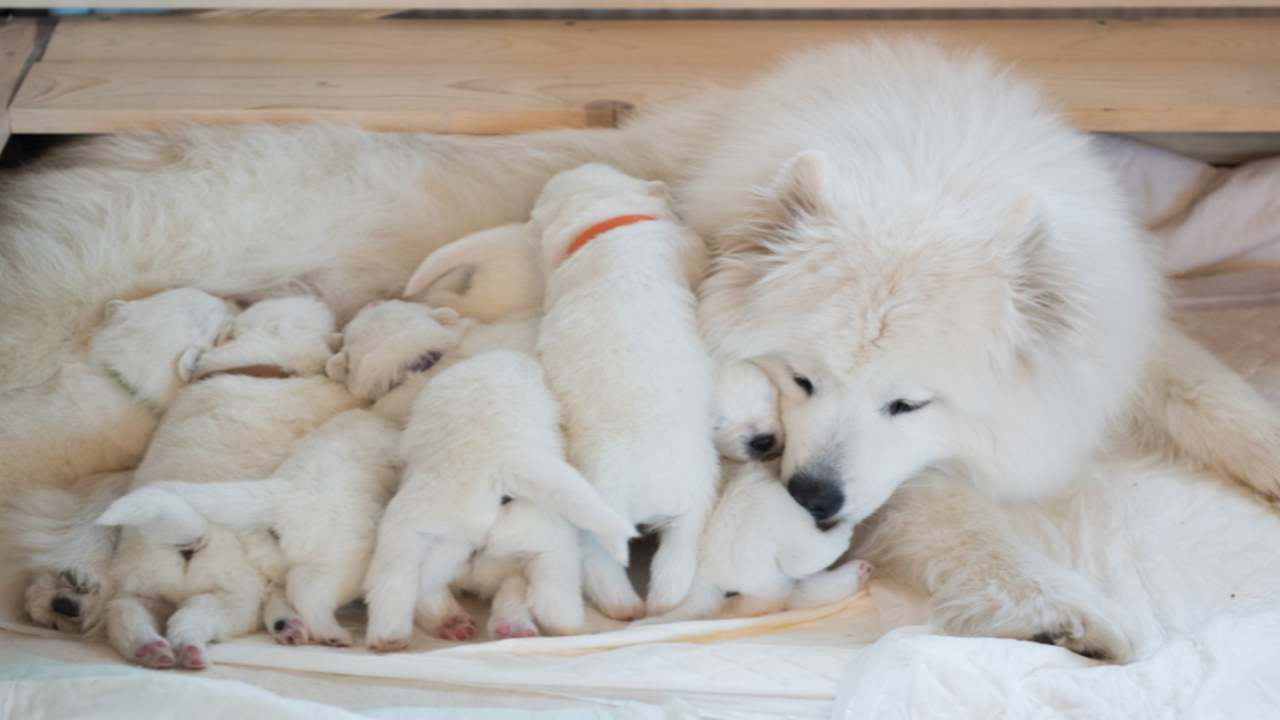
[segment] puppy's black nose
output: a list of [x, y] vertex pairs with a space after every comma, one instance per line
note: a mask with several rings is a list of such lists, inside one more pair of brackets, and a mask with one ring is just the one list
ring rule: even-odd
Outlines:
[[762, 458], [770, 454], [774, 449], [777, 444], [777, 439], [775, 435], [771, 433], [764, 433], [753, 436], [747, 443], [750, 457], [758, 459]]
[[795, 501], [809, 512], [816, 521], [824, 521], [836, 515], [840, 510], [844, 502], [843, 492], [835, 480], [814, 476], [803, 471], [792, 476], [787, 485], [788, 491]]
[[65, 617], [72, 618], [78, 618], [79, 614], [79, 606], [77, 602], [64, 596], [59, 595], [54, 597], [51, 603], [51, 609], [56, 613]]

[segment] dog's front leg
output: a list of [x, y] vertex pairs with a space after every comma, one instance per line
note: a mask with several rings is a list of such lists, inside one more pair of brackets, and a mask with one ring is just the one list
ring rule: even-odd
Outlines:
[[674, 519], [660, 530], [660, 543], [652, 564], [651, 579], [646, 600], [646, 614], [652, 616], [667, 613], [682, 603], [689, 593], [697, 567], [698, 545], [707, 513], [701, 510], [690, 510]]
[[179, 665], [189, 669], [204, 669], [207, 665], [207, 647], [210, 642], [224, 640], [249, 633], [258, 626], [263, 595], [261, 585], [256, 584], [237, 593], [218, 591], [197, 595], [187, 600], [169, 619], [166, 633], [171, 645], [175, 648]]
[[1002, 508], [975, 490], [969, 483], [932, 471], [903, 485], [861, 532], [854, 551], [890, 575], [931, 595], [935, 622], [945, 632], [959, 635], [1010, 638], [1057, 644], [1085, 656], [1124, 663], [1132, 657], [1131, 643], [1118, 623], [1124, 613], [1080, 574], [1058, 564], [1030, 547], [1030, 540], [1017, 536]]
[[176, 656], [169, 642], [160, 634], [160, 620], [152, 607], [141, 598], [131, 595], [125, 595], [111, 600], [107, 605], [105, 615], [107, 637], [112, 646], [126, 659], [150, 667], [163, 669], [173, 667], [176, 663]]

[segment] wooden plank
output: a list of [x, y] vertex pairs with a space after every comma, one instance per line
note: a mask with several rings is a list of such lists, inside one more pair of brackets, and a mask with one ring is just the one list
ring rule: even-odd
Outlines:
[[[679, 9], [708, 10], [849, 10], [927, 10], [1117, 8], [1219, 8], [1225, 3], [1202, 0], [802, 0], [798, 2], [781, 2], [777, 0], [184, 0], [178, 3], [171, 0], [7, 0], [4, 6], [15, 8], [133, 8], [196, 9], [406, 9], [519, 10], [672, 10]], [[1280, 7], [1280, 0], [1230, 0], [1225, 6], [1247, 8]]]
[[67, 18], [61, 22], [44, 55], [46, 61], [216, 61], [402, 63], [493, 63], [497, 57], [514, 64], [575, 65], [690, 64], [763, 66], [786, 54], [819, 45], [868, 37], [912, 34], [932, 36], [957, 47], [985, 46], [1003, 57], [1018, 59], [1070, 59], [1130, 61], [1280, 61], [1280, 18], [1213, 19], [865, 21], [606, 21], [405, 20], [355, 21], [343, 14], [335, 18], [281, 16], [186, 19], [182, 17]]
[[33, 68], [12, 107], [14, 131], [71, 133], [124, 131], [180, 123], [299, 122], [322, 119], [381, 129], [489, 133], [608, 123], [611, 107], [639, 106], [697, 91], [708, 82], [738, 84], [781, 56], [806, 47], [868, 35], [933, 34], [954, 45], [982, 44], [1043, 79], [1049, 94], [1078, 126], [1091, 130], [1139, 132], [1239, 132], [1280, 130], [1280, 29], [1280, 19], [1099, 21], [794, 22], [788, 21], [361, 21], [274, 18], [185, 21], [169, 17], [63, 21], [42, 61]]
[[37, 50], [38, 24], [36, 20], [19, 18], [6, 22], [0, 21], [0, 151], [4, 147], [11, 133], [11, 124], [8, 108], [26, 71], [28, 61]]

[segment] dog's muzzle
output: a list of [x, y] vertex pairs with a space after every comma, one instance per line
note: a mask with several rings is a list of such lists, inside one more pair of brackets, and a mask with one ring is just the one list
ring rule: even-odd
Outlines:
[[791, 477], [787, 484], [787, 489], [792, 498], [807, 511], [818, 522], [826, 521], [835, 516], [841, 509], [845, 500], [843, 492], [837, 479], [802, 470]]

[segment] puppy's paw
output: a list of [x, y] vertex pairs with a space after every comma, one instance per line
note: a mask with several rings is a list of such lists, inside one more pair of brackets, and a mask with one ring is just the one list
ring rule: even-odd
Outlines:
[[166, 640], [160, 639], [140, 644], [134, 648], [133, 657], [138, 663], [150, 668], [165, 669], [174, 667], [177, 662], [172, 648]]
[[410, 639], [408, 636], [398, 637], [387, 637], [371, 636], [366, 639], [366, 647], [371, 651], [377, 653], [387, 653], [404, 651], [409, 647]]
[[528, 621], [511, 619], [512, 620], [503, 620], [491, 625], [490, 632], [491, 636], [497, 639], [526, 638], [539, 636], [539, 629]]
[[208, 665], [205, 655], [205, 649], [199, 645], [191, 644], [180, 645], [177, 649], [177, 656], [180, 666], [187, 669], [200, 670], [205, 669]]
[[467, 614], [454, 614], [444, 618], [437, 629], [436, 633], [441, 639], [457, 641], [463, 641], [471, 639], [476, 633], [477, 628], [474, 622]]
[[308, 632], [305, 624], [299, 617], [282, 617], [273, 621], [270, 627], [270, 633], [277, 643], [285, 645], [302, 645], [308, 642]]
[[871, 578], [874, 569], [871, 563], [864, 560], [854, 560], [847, 564], [853, 567], [853, 572], [857, 574], [859, 588]]
[[332, 647], [350, 647], [353, 643], [353, 639], [350, 633], [344, 629], [340, 628], [319, 633], [315, 633], [314, 642]]

